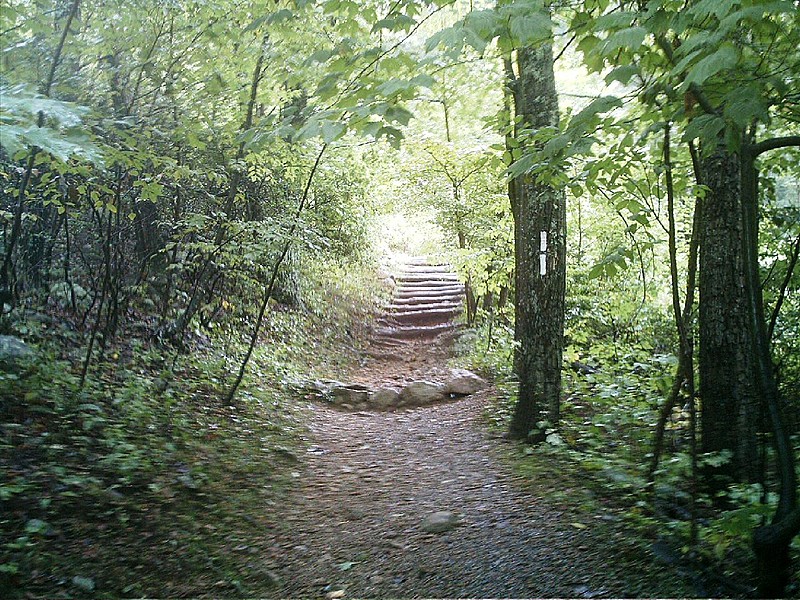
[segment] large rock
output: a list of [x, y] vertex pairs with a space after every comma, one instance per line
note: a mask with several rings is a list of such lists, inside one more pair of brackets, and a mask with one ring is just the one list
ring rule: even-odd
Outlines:
[[486, 388], [488, 384], [486, 381], [477, 375], [467, 370], [454, 370], [452, 378], [445, 383], [443, 390], [446, 395], [471, 395]]
[[0, 335], [0, 370], [11, 371], [15, 371], [19, 369], [22, 362], [31, 359], [34, 355], [34, 351], [20, 339], [14, 336]]
[[338, 386], [331, 389], [330, 396], [334, 404], [348, 409], [355, 408], [362, 409], [366, 407], [370, 397], [370, 390], [365, 386], [354, 384], [343, 386]]
[[421, 522], [421, 527], [425, 532], [432, 533], [442, 533], [450, 530], [454, 528], [458, 525], [458, 519], [454, 513], [447, 511], [439, 511], [426, 515]]
[[333, 380], [315, 380], [306, 386], [306, 393], [315, 398], [320, 399], [330, 399], [331, 391], [335, 388], [344, 386], [346, 384]]
[[419, 406], [426, 405], [443, 400], [446, 396], [443, 390], [442, 386], [428, 381], [417, 381], [409, 384], [400, 392], [399, 396], [400, 404], [404, 405]]
[[370, 398], [370, 404], [376, 408], [384, 410], [397, 406], [399, 402], [400, 393], [395, 390], [390, 388], [380, 388], [374, 392]]

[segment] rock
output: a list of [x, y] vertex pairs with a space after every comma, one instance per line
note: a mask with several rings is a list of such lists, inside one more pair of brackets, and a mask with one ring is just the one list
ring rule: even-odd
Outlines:
[[427, 381], [415, 381], [406, 386], [399, 394], [400, 405], [404, 405], [419, 406], [426, 405], [445, 399], [445, 394], [441, 386]]
[[370, 394], [370, 390], [365, 386], [354, 384], [350, 385], [344, 385], [333, 387], [330, 391], [330, 396], [334, 404], [339, 405], [343, 405], [347, 404], [351, 408], [362, 404], [366, 404], [369, 400]]
[[467, 370], [453, 370], [453, 376], [444, 386], [444, 393], [455, 395], [471, 395], [486, 388], [488, 384], [486, 381], [477, 375]]
[[380, 388], [371, 395], [370, 404], [379, 409], [384, 410], [397, 406], [399, 402], [400, 393], [395, 390], [390, 388]]
[[306, 385], [305, 393], [314, 398], [322, 400], [323, 399], [330, 399], [331, 391], [335, 388], [344, 386], [346, 384], [332, 380], [316, 380]]
[[17, 371], [20, 367], [20, 363], [33, 357], [34, 351], [20, 339], [14, 336], [0, 335], [0, 369], [7, 371]]
[[84, 308], [88, 307], [91, 301], [90, 295], [84, 288], [77, 284], [70, 284], [66, 282], [59, 282], [51, 285], [50, 290], [51, 297], [63, 308], [71, 306], [73, 295], [77, 306]]
[[423, 531], [430, 533], [441, 533], [454, 529], [458, 524], [458, 520], [455, 514], [449, 511], [438, 511], [425, 516], [421, 524]]

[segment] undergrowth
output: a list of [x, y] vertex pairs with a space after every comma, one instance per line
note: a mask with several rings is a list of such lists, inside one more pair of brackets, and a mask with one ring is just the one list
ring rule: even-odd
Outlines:
[[11, 330], [36, 346], [36, 359], [0, 375], [0, 532], [0, 596], [9, 598], [36, 597], [247, 596], [276, 585], [275, 575], [263, 566], [273, 550], [266, 546], [264, 532], [276, 526], [270, 509], [295, 477], [295, 446], [302, 427], [299, 412], [305, 409], [295, 390], [310, 378], [334, 375], [354, 363], [378, 290], [368, 269], [329, 265], [305, 266], [300, 305], [292, 308], [275, 303], [242, 387], [232, 406], [223, 402], [231, 374], [244, 352], [250, 322], [197, 336], [192, 353], [178, 353], [141, 335], [124, 336], [104, 349], [103, 358], [94, 364], [83, 387], [80, 381], [80, 335], [66, 325], [57, 325], [46, 314], [31, 313], [11, 323]]
[[[641, 552], [665, 554], [668, 561], [684, 565], [699, 594], [746, 596], [755, 594], [751, 538], [753, 530], [770, 519], [777, 501], [776, 486], [768, 472], [768, 491], [757, 484], [730, 486], [722, 497], [711, 498], [698, 483], [693, 504], [688, 408], [675, 408], [668, 424], [664, 442], [664, 454], [652, 485], [646, 476], [652, 455], [653, 434], [660, 407], [669, 392], [677, 360], [668, 350], [674, 343], [666, 317], [654, 311], [626, 316], [624, 310], [615, 315], [599, 310], [575, 311], [567, 321], [560, 424], [539, 447], [521, 446], [510, 457], [515, 469], [533, 486], [542, 481], [561, 481], [551, 495], [554, 501], [569, 500], [570, 505], [596, 515], [611, 509], [617, 519], [639, 534], [643, 542]], [[491, 338], [485, 321], [464, 341], [461, 348], [473, 368], [494, 379], [498, 397], [484, 414], [488, 426], [500, 435], [508, 430], [516, 401], [516, 383], [513, 371], [513, 328], [493, 326]], [[725, 460], [726, 456], [700, 455], [699, 466]], [[799, 595], [800, 571], [796, 571], [788, 593]], [[800, 539], [793, 540], [794, 565], [800, 564]], [[697, 540], [691, 541], [692, 518], [697, 526]]]

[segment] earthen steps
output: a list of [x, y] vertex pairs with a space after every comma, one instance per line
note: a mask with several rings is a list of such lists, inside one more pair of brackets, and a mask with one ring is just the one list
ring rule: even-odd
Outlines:
[[385, 359], [398, 357], [404, 348], [412, 347], [418, 342], [430, 343], [435, 340], [442, 340], [453, 335], [457, 329], [453, 321], [463, 309], [464, 286], [449, 266], [440, 264], [431, 264], [422, 256], [411, 260], [402, 271], [393, 278], [396, 288], [392, 300], [376, 323], [370, 354], [376, 358]]

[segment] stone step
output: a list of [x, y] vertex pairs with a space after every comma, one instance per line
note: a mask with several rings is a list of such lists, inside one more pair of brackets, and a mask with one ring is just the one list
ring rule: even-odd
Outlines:
[[447, 310], [452, 310], [457, 311], [461, 309], [462, 303], [459, 298], [453, 301], [432, 301], [432, 300], [421, 302], [399, 302], [395, 301], [386, 307], [387, 312], [393, 314], [408, 312]]
[[464, 291], [464, 285], [455, 282], [435, 281], [420, 282], [415, 282], [401, 283], [396, 286], [395, 292], [403, 292], [424, 290], [429, 289], [439, 291], [443, 289], [451, 289], [456, 293]]
[[407, 340], [381, 336], [382, 337], [375, 337], [372, 342], [371, 347], [378, 347], [382, 349], [395, 349], [409, 345], [409, 341]]
[[443, 320], [446, 320], [462, 311], [460, 306], [450, 306], [448, 307], [428, 308], [399, 310], [388, 313], [388, 316], [394, 319], [400, 320], [407, 317], [428, 316], [434, 318], [439, 318]]
[[384, 314], [377, 321], [373, 336], [371, 355], [391, 359], [391, 353], [418, 341], [425, 344], [434, 339], [452, 336], [459, 326], [451, 322], [463, 311], [464, 286], [448, 264], [432, 264], [424, 257], [413, 257], [395, 278], [396, 286], [392, 301], [384, 310]]
[[408, 265], [399, 275], [410, 274], [419, 274], [423, 273], [442, 274], [453, 274], [452, 269], [447, 265]]
[[434, 287], [430, 286], [412, 287], [403, 287], [395, 290], [395, 296], [403, 298], [433, 296], [433, 295], [444, 296], [449, 296], [463, 294], [464, 290], [463, 286], [455, 286], [449, 285]]
[[414, 256], [416, 257], [411, 257], [406, 261], [406, 265], [416, 265], [423, 266], [430, 265], [429, 258], [425, 256]]
[[454, 294], [447, 296], [438, 295], [428, 296], [413, 296], [406, 298], [393, 298], [392, 303], [386, 307], [390, 310], [395, 309], [415, 307], [436, 307], [440, 305], [443, 307], [448, 306], [456, 306], [462, 304], [463, 294]]
[[428, 312], [422, 311], [418, 311], [406, 313], [392, 314], [377, 320], [377, 324], [389, 327], [420, 325], [432, 325], [449, 323], [461, 311], [434, 311]]
[[406, 273], [395, 277], [396, 281], [402, 284], [409, 283], [427, 283], [450, 282], [461, 283], [457, 275], [453, 273]]
[[386, 340], [431, 339], [440, 334], [454, 329], [454, 324], [447, 323], [431, 325], [384, 327], [376, 329], [376, 335]]

